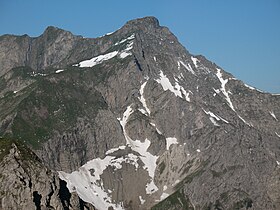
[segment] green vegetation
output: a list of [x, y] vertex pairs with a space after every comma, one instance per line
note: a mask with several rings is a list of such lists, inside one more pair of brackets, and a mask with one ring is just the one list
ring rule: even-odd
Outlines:
[[186, 210], [194, 210], [194, 209], [187, 196], [188, 195], [185, 195], [183, 188], [181, 188], [171, 195], [164, 200], [152, 207], [151, 210], [166, 210], [170, 209], [179, 210], [177, 209]]
[[192, 172], [192, 173], [188, 175], [180, 182], [175, 186], [175, 189], [179, 189], [185, 185], [185, 184], [190, 183], [192, 182], [195, 177], [198, 177], [204, 173], [206, 165], [208, 164], [208, 161], [202, 161], [197, 169]]
[[9, 154], [9, 152], [11, 149], [13, 144], [15, 144], [19, 151], [19, 158], [24, 161], [32, 161], [32, 162], [36, 161], [40, 162], [40, 161], [36, 155], [25, 145], [20, 141], [10, 138], [4, 137], [6, 138], [0, 137], [0, 162], [2, 161], [5, 156]]
[[[100, 109], [107, 109], [107, 105], [102, 96], [95, 88], [99, 84], [107, 85], [109, 77], [115, 74], [117, 69], [122, 69], [128, 65], [128, 60], [124, 59], [120, 59], [116, 57], [102, 64], [89, 68], [81, 68], [72, 66], [66, 67], [64, 72], [58, 74], [52, 73], [56, 70], [50, 66], [46, 71], [49, 75], [45, 76], [30, 76], [33, 71], [30, 67], [19, 67], [12, 70], [13, 74], [10, 80], [14, 80], [18, 79], [27, 81], [27, 85], [31, 80], [31, 84], [16, 94], [11, 91], [7, 92], [4, 97], [0, 99], [0, 104], [1, 108], [0, 115], [0, 119], [5, 119], [5, 117], [15, 115], [11, 128], [12, 133], [10, 136], [25, 142], [29, 145], [36, 149], [40, 148], [41, 144], [51, 138], [54, 131], [59, 132], [70, 130], [74, 127], [79, 117], [93, 122], [97, 114]], [[1, 78], [1, 86], [6, 87], [5, 79]], [[4, 126], [0, 135], [7, 135], [5, 132], [6, 127]]]
[[17, 108], [17, 114], [12, 127], [12, 131], [15, 137], [19, 139], [24, 140], [34, 148], [38, 148], [45, 141], [51, 136], [53, 131], [64, 131], [71, 128], [76, 122], [78, 117], [82, 117], [86, 116], [92, 119], [95, 117], [99, 109], [105, 109], [107, 106], [102, 97], [98, 92], [93, 89], [87, 89], [80, 85], [75, 81], [68, 81], [62, 80], [58, 82], [52, 82], [42, 77], [37, 83], [37, 88], [32, 91], [20, 104]]
[[231, 209], [235, 210], [238, 210], [244, 208], [246, 208], [247, 209], [252, 207], [252, 204], [253, 202], [251, 198], [245, 197], [247, 198], [245, 198], [242, 200], [241, 200], [234, 204], [233, 208]]
[[[205, 168], [208, 163], [208, 161], [202, 161], [197, 169], [187, 176], [179, 183], [176, 185], [174, 189], [176, 190], [173, 194], [169, 196], [164, 200], [160, 202], [153, 207], [152, 206], [152, 210], [165, 210], [170, 209], [175, 210], [179, 209], [186, 210], [192, 210], [194, 209], [188, 197], [184, 192], [184, 185], [190, 183], [194, 178], [199, 176], [203, 173]], [[159, 166], [160, 171], [166, 166], [161, 164], [165, 162], [162, 162]], [[191, 161], [192, 165], [194, 161]]]
[[9, 79], [14, 79], [20, 77], [22, 79], [28, 79], [28, 78], [30, 79], [31, 78], [30, 74], [34, 71], [33, 69], [27, 66], [23, 66], [21, 67], [17, 67], [12, 70], [13, 72], [13, 74], [11, 78]]
[[213, 176], [213, 178], [218, 178], [227, 173], [228, 172], [233, 171], [240, 168], [241, 168], [245, 167], [240, 165], [236, 165], [234, 166], [230, 166], [226, 168], [219, 172], [213, 171], [215, 170], [210, 170]]
[[162, 173], [166, 167], [166, 166], [165, 162], [161, 162], [159, 165], [159, 173], [162, 174]]

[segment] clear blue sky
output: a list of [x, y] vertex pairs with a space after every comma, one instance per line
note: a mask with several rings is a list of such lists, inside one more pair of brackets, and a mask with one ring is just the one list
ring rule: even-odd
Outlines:
[[139, 1], [127, 0], [110, 0], [104, 1], [84, 0], [0, 0], [0, 34], [28, 34], [32, 36], [39, 36], [47, 26], [53, 25], [87, 37], [96, 37], [118, 29], [130, 19], [147, 16], [154, 16], [158, 18], [161, 25], [167, 26], [178, 38], [183, 45], [193, 54], [201, 54], [222, 67], [226, 70], [245, 82], [262, 90], [274, 93], [280, 93], [280, 0], [167, 0], [143, 0]]

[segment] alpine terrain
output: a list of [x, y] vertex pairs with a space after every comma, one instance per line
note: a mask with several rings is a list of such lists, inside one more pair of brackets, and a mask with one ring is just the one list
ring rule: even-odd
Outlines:
[[123, 27], [112, 33], [96, 38], [84, 38], [55, 27], [48, 27], [40, 37], [6, 35], [0, 36], [0, 137], [0, 209], [85, 209], [108, 210], [186, 210], [216, 210], [229, 209], [280, 210], [280, 95], [263, 92], [247, 85], [201, 55], [192, 55], [182, 46], [168, 28], [161, 26], [155, 17], [146, 17], [127, 22]]

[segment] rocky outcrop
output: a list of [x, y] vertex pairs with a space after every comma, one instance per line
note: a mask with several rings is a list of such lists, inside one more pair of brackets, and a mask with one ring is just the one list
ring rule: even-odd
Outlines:
[[0, 191], [1, 193], [0, 208], [3, 209], [78, 209], [84, 205], [80, 203], [77, 194], [70, 194], [65, 182], [59, 179], [56, 172], [52, 171], [44, 166], [37, 156], [25, 146], [19, 142], [8, 139], [1, 138], [0, 141], [1, 147], [0, 158]]

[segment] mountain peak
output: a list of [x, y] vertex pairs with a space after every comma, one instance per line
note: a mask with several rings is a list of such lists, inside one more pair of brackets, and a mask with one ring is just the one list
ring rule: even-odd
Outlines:
[[155, 27], [159, 27], [159, 21], [156, 17], [150, 16], [146, 16], [148, 17], [139, 18], [132, 20], [128, 21], [127, 24], [128, 25], [144, 25], [148, 26], [147, 25]]
[[160, 27], [158, 19], [154, 17], [150, 16], [147, 17], [139, 18], [132, 20], [128, 21], [124, 26], [123, 29], [128, 30], [139, 30], [139, 29], [145, 32], [147, 32], [156, 29]]
[[67, 34], [72, 35], [72, 33], [63, 29], [53, 26], [48, 26], [45, 30], [41, 36], [46, 36], [44, 37], [52, 38], [56, 37], [60, 34]]
[[64, 30], [54, 26], [48, 26], [43, 33], [43, 34], [56, 31], [64, 31]]

